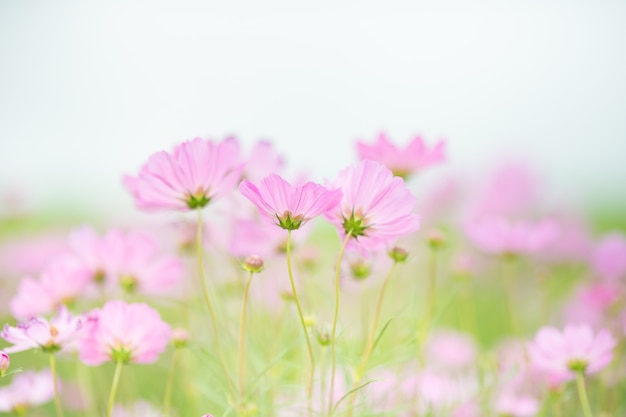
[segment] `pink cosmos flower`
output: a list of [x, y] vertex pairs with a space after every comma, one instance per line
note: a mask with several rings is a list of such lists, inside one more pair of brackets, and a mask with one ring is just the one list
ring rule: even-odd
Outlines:
[[402, 178], [394, 176], [390, 170], [383, 165], [369, 160], [365, 160], [340, 172], [332, 187], [343, 190], [343, 197], [339, 206], [325, 214], [328, 220], [335, 224], [340, 234], [345, 237], [349, 232], [352, 237], [351, 244], [363, 250], [376, 250], [391, 244], [400, 237], [417, 230], [419, 226], [419, 217], [412, 212], [417, 200], [410, 192]]
[[80, 228], [70, 236], [70, 244], [75, 252], [91, 271], [91, 275], [96, 282], [106, 280], [110, 283], [118, 285], [128, 292], [135, 292], [147, 294], [161, 294], [166, 293], [175, 287], [182, 279], [184, 271], [182, 263], [178, 258], [171, 256], [160, 256], [156, 240], [150, 235], [137, 231], [124, 232], [116, 229], [111, 230], [101, 237], [96, 234], [91, 228]]
[[151, 363], [156, 361], [160, 353], [164, 351], [171, 338], [171, 330], [169, 325], [161, 320], [159, 313], [144, 303], [136, 303], [128, 304], [124, 301], [114, 300], [106, 303], [102, 309], [92, 312], [97, 319], [86, 338], [82, 340], [80, 348], [80, 359], [88, 365], [98, 365], [107, 361], [117, 361], [139, 363]]
[[17, 293], [9, 302], [11, 313], [20, 320], [24, 320], [34, 316], [51, 313], [59, 306], [69, 302], [82, 295], [90, 282], [90, 271], [76, 259], [69, 256], [63, 256], [47, 267], [42, 273], [39, 280], [27, 276], [21, 280]]
[[40, 348], [45, 352], [52, 353], [62, 350], [68, 350], [76, 347], [76, 343], [88, 333], [93, 321], [91, 317], [75, 316], [71, 315], [65, 306], [61, 306], [56, 316], [48, 321], [47, 319], [41, 317], [31, 318], [28, 322], [19, 324], [15, 328], [6, 324], [0, 336], [14, 345], [5, 349], [6, 352], [11, 353], [23, 351], [35, 348]]
[[245, 178], [253, 182], [258, 182], [267, 176], [273, 173], [279, 172], [284, 165], [284, 160], [282, 156], [276, 153], [272, 145], [269, 141], [262, 140], [255, 143], [245, 164], [244, 172], [243, 174]]
[[558, 235], [556, 223], [548, 219], [533, 223], [522, 221], [512, 221], [502, 217], [482, 217], [470, 221], [465, 228], [468, 236], [476, 246], [487, 253], [500, 255], [507, 254], [532, 254], [542, 250], [555, 241]]
[[574, 379], [576, 371], [586, 374], [591, 374], [597, 372], [609, 364], [612, 359], [612, 352], [617, 343], [608, 330], [601, 330], [596, 336], [588, 325], [567, 325], [562, 332], [552, 327], [542, 327], [537, 333], [533, 342], [528, 344], [528, 352], [531, 363], [537, 369], [557, 375], [561, 375], [565, 379]]
[[19, 415], [17, 411], [41, 405], [53, 399], [54, 395], [53, 381], [51, 372], [48, 370], [37, 372], [28, 371], [17, 374], [13, 379], [11, 385], [0, 388], [0, 412], [15, 412]]
[[370, 145], [358, 140], [356, 144], [359, 159], [366, 159], [378, 162], [384, 165], [392, 171], [394, 175], [399, 176], [406, 179], [413, 174], [426, 168], [426, 167], [440, 163], [445, 160], [445, 142], [441, 140], [432, 148], [428, 148], [420, 136], [415, 137], [405, 148], [400, 148], [394, 145], [387, 137], [384, 133], [380, 133], [377, 140], [374, 144]]
[[0, 377], [4, 375], [8, 369], [10, 365], [10, 359], [9, 355], [5, 352], [4, 351], [0, 351]]
[[579, 288], [567, 304], [564, 310], [565, 316], [568, 322], [577, 323], [583, 323], [594, 327], [606, 324], [611, 314], [611, 310], [623, 295], [623, 291], [621, 287], [615, 283], [603, 282], [590, 283]]
[[126, 176], [123, 181], [134, 197], [137, 207], [146, 210], [172, 210], [187, 211], [204, 207], [214, 199], [220, 197], [234, 188], [241, 176], [243, 165], [240, 161], [238, 142], [233, 138], [229, 138], [219, 143], [199, 138], [177, 145], [171, 153], [163, 151], [151, 155], [136, 177]]
[[453, 370], [467, 368], [475, 364], [478, 355], [476, 343], [469, 335], [463, 333], [452, 331], [439, 330], [430, 335], [425, 347], [426, 360], [430, 367]]
[[602, 278], [610, 280], [616, 280], [626, 275], [626, 239], [621, 233], [611, 233], [604, 236], [597, 245], [593, 253], [592, 264], [594, 271]]
[[308, 221], [334, 208], [339, 203], [342, 194], [340, 190], [329, 191], [325, 187], [312, 182], [308, 182], [301, 186], [293, 186], [278, 175], [272, 174], [261, 181], [258, 187], [247, 180], [242, 181], [239, 187], [240, 192], [248, 199], [257, 206], [261, 213], [270, 218], [280, 227], [287, 230], [295, 230]]

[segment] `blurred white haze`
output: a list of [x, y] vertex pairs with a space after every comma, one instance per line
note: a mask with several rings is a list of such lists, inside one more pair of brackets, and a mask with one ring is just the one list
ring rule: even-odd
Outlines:
[[415, 134], [422, 134], [429, 144], [440, 138], [448, 139], [449, 163], [462, 172], [479, 172], [502, 154], [529, 158], [546, 176], [549, 189], [583, 200], [612, 201], [626, 197], [626, 1], [355, 1], [84, 1], [0, 0], [0, 193], [17, 192], [34, 208], [69, 201], [91, 208], [133, 209], [131, 199], [119, 182], [123, 173], [135, 173], [150, 154], [196, 136], [220, 139], [234, 133], [248, 150], [255, 139], [270, 139], [287, 158], [290, 169], [308, 168], [316, 181], [334, 177], [339, 170], [355, 160], [354, 139], [372, 140], [383, 130], [397, 143], [405, 143]]

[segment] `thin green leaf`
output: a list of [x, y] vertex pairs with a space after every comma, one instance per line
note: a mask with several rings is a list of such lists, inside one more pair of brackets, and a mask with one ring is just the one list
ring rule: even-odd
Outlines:
[[382, 379], [373, 379], [349, 391], [343, 396], [340, 398], [333, 408], [332, 414], [331, 415], [335, 413], [337, 409], [342, 402], [344, 400], [352, 394], [370, 384], [377, 381], [379, 381]]
[[372, 348], [372, 352], [374, 351], [384, 333], [393, 319], [389, 319], [391, 320], [388, 320], [377, 337], [374, 343]]

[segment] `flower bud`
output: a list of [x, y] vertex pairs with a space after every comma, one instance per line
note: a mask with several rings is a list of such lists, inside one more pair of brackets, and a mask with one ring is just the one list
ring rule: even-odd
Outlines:
[[189, 340], [189, 334], [186, 329], [181, 328], [177, 328], [172, 331], [172, 343], [176, 348], [185, 347], [187, 344]]
[[393, 247], [389, 252], [389, 257], [395, 262], [399, 263], [403, 263], [407, 260], [408, 256], [409, 255], [407, 251], [402, 248], [398, 247]]
[[364, 259], [360, 259], [351, 263], [350, 262], [350, 267], [353, 278], [360, 281], [365, 279], [369, 277], [371, 273], [371, 267]]
[[245, 270], [252, 273], [258, 273], [262, 271], [264, 266], [263, 260], [258, 256], [257, 255], [253, 255], [248, 257], [247, 257], [242, 265]]
[[317, 339], [321, 346], [327, 346], [329, 345], [331, 340], [330, 335], [327, 329], [323, 328], [319, 327], [321, 328], [316, 329], [316, 333]]
[[304, 319], [304, 323], [307, 328], [310, 328], [314, 326], [317, 322], [316, 318], [313, 316], [304, 316], [303, 319]]
[[444, 233], [440, 230], [438, 229], [434, 229], [429, 232], [427, 238], [429, 246], [433, 249], [437, 249], [442, 247], [445, 243], [445, 237]]
[[3, 351], [0, 351], [0, 376], [4, 376], [6, 372], [10, 365], [10, 358], [8, 354]]

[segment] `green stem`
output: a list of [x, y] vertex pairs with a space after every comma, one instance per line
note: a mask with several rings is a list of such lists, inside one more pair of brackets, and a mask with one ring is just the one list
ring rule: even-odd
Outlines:
[[117, 361], [113, 379], [109, 397], [107, 411], [107, 417], [111, 417], [114, 404], [115, 400], [116, 392], [118, 387], [122, 369], [123, 365], [123, 361]]
[[[381, 312], [383, 299], [391, 276], [397, 264], [394, 261], [384, 280], [377, 302], [374, 319], [365, 350], [360, 364], [356, 371], [352, 389], [354, 389], [360, 385], [370, 358], [373, 351], [376, 338], [376, 332]], [[354, 403], [356, 396], [354, 393], [350, 398], [349, 403], [349, 407], [347, 417], [351, 417], [353, 411], [352, 407]]]
[[335, 275], [335, 307], [331, 337], [331, 367], [330, 386], [328, 408], [328, 415], [332, 417], [333, 411], [333, 397], [335, 377], [336, 365], [335, 344], [336, 346], [336, 332], [339, 309], [339, 280], [341, 263], [346, 246], [349, 240], [352, 236], [352, 229], [347, 234], [341, 246], [337, 261]]
[[505, 256], [502, 267], [503, 269], [503, 277], [506, 294], [506, 307], [512, 333], [516, 336], [520, 335], [519, 327], [513, 307], [514, 303], [515, 287], [514, 289], [515, 271], [515, 259]]
[[290, 282], [299, 317], [306, 341], [309, 361], [309, 378], [306, 389], [307, 391], [308, 415], [312, 415], [312, 396], [315, 362], [312, 347], [299, 300], [297, 293], [292, 271], [291, 260], [291, 230], [288, 230], [287, 239], [287, 265]]
[[234, 389], [223, 354], [220, 341], [215, 311], [212, 304], [205, 277], [203, 258], [202, 241], [202, 218], [200, 208], [197, 211], [197, 227], [196, 246], [199, 276], [203, 292], [203, 296], [209, 312], [212, 325], [216, 351], [227, 383], [232, 397], [234, 397], [235, 393]]
[[165, 389], [164, 398], [164, 402], [163, 413], [164, 417], [168, 417], [170, 412], [171, 400], [173, 385], [175, 374], [175, 370], [179, 354], [179, 348], [175, 348], [173, 353], [169, 370], [168, 374], [168, 378]]
[[53, 383], [54, 400], [55, 404], [56, 412], [58, 417], [63, 417], [63, 411], [61, 406], [59, 394], [58, 389], [57, 378], [56, 363], [54, 355], [50, 353], [50, 366], [52, 375]]
[[244, 337], [246, 317], [246, 309], [249, 292], [250, 285], [252, 281], [253, 272], [250, 272], [245, 286], [241, 317], [239, 336], [239, 345], [238, 349], [239, 355], [239, 389], [240, 401], [243, 403], [245, 395], [244, 388]]
[[593, 417], [588, 398], [585, 386], [584, 376], [584, 372], [576, 372], [576, 380], [577, 388], [582, 409], [583, 409], [583, 413], [585, 417]]
[[431, 246], [430, 253], [428, 271], [428, 284], [427, 293], [428, 295], [426, 303], [426, 312], [424, 320], [418, 330], [418, 358], [420, 359], [420, 363], [423, 362], [422, 357], [422, 348], [425, 343], [429, 333], [432, 320], [436, 306], [436, 288], [437, 266], [437, 249]]

